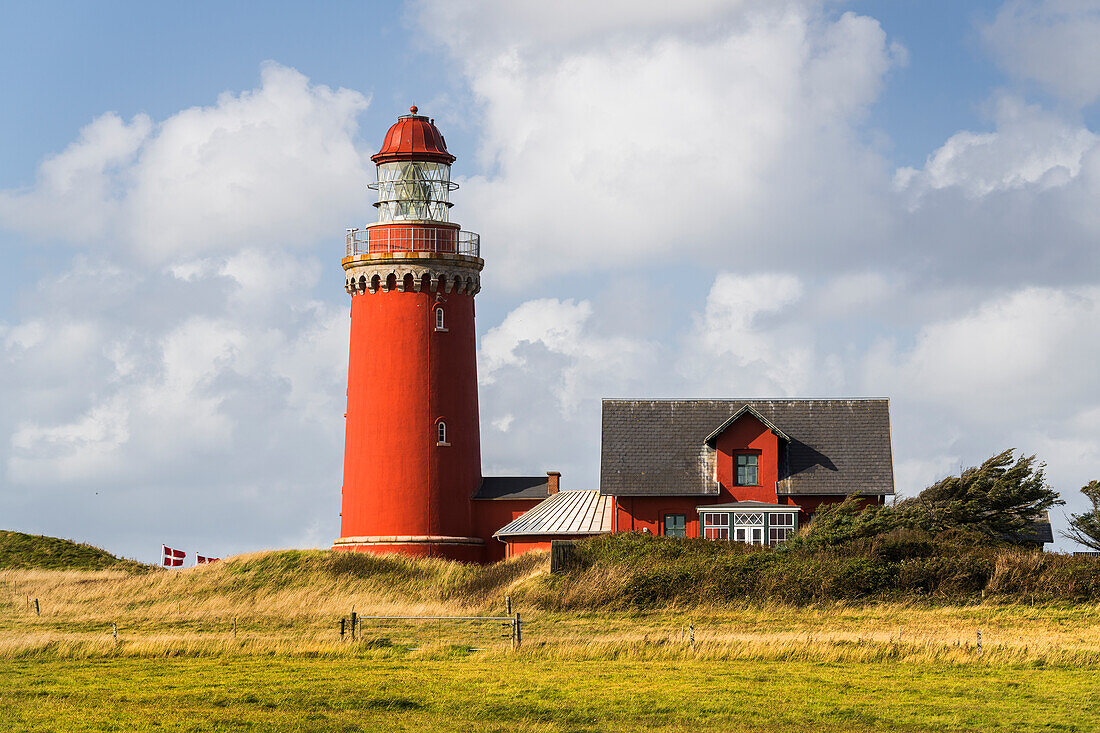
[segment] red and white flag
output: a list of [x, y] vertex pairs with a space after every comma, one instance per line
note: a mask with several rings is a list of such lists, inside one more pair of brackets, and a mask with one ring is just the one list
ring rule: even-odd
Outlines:
[[208, 557], [200, 555], [197, 555], [197, 564], [205, 564], [217, 562], [221, 558], [212, 557]]
[[184, 551], [170, 548], [165, 545], [162, 545], [164, 553], [163, 565], [166, 567], [177, 567], [182, 566], [186, 555]]

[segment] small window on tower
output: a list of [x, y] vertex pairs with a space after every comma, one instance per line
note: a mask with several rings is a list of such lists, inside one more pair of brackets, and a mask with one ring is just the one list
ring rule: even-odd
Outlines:
[[446, 331], [444, 319], [444, 313], [443, 308], [439, 307], [435, 309], [435, 331]]
[[447, 427], [444, 421], [437, 422], [437, 445], [443, 446], [450, 445], [447, 441]]

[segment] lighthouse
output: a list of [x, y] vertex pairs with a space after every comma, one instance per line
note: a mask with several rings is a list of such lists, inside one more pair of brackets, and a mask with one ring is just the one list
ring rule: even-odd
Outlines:
[[480, 289], [481, 257], [479, 236], [450, 221], [451, 193], [459, 187], [450, 180], [454, 159], [434, 121], [413, 107], [390, 127], [378, 153], [371, 157], [376, 166], [377, 223], [347, 231], [347, 251], [342, 261], [347, 292], [352, 296], [341, 528], [333, 549], [441, 557], [469, 561], [484, 561], [486, 540], [475, 529], [473, 500], [482, 483], [476, 369], [474, 298]]

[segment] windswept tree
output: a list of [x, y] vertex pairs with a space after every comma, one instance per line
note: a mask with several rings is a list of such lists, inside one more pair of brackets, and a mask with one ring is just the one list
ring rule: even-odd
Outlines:
[[1010, 540], [1019, 537], [1052, 506], [1064, 503], [1045, 480], [1045, 464], [1036, 462], [1035, 456], [1014, 457], [1015, 450], [1010, 449], [988, 459], [979, 466], [966, 469], [958, 476], [947, 477], [921, 492], [918, 496], [899, 503], [896, 508], [904, 525], [934, 533], [952, 529], [967, 529]]
[[898, 514], [893, 507], [882, 505], [862, 506], [861, 497], [854, 494], [849, 496], [842, 502], [820, 507], [812, 522], [804, 529], [790, 545], [821, 546], [830, 546], [841, 545], [857, 539], [873, 537], [890, 531], [898, 527]]
[[1062, 536], [1089, 548], [1100, 552], [1100, 481], [1092, 480], [1080, 490], [1089, 499], [1092, 505], [1091, 510], [1080, 514], [1071, 515], [1068, 530], [1061, 532]]

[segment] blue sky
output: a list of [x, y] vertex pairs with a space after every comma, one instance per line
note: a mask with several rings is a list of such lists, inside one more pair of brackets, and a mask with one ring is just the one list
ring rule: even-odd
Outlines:
[[691, 0], [682, 3], [530, 4], [490, 0], [410, 3], [7, 3], [0, 26], [0, 67], [4, 75], [0, 164], [0, 401], [0, 516], [8, 527], [85, 539], [148, 561], [162, 541], [222, 554], [268, 546], [323, 546], [336, 535], [347, 305], [339, 265], [343, 228], [371, 220], [368, 158], [393, 119], [412, 103], [436, 118], [458, 160], [455, 219], [482, 234], [488, 264], [477, 313], [486, 472], [524, 473], [558, 467], [568, 488], [597, 484], [599, 397], [891, 397], [898, 489], [906, 493], [1010, 446], [1041, 455], [1073, 511], [1081, 509], [1078, 487], [1100, 474], [1100, 392], [1089, 364], [1100, 357], [1096, 198], [1100, 185], [1100, 147], [1096, 146], [1100, 7], [1089, 0], [993, 2]]

